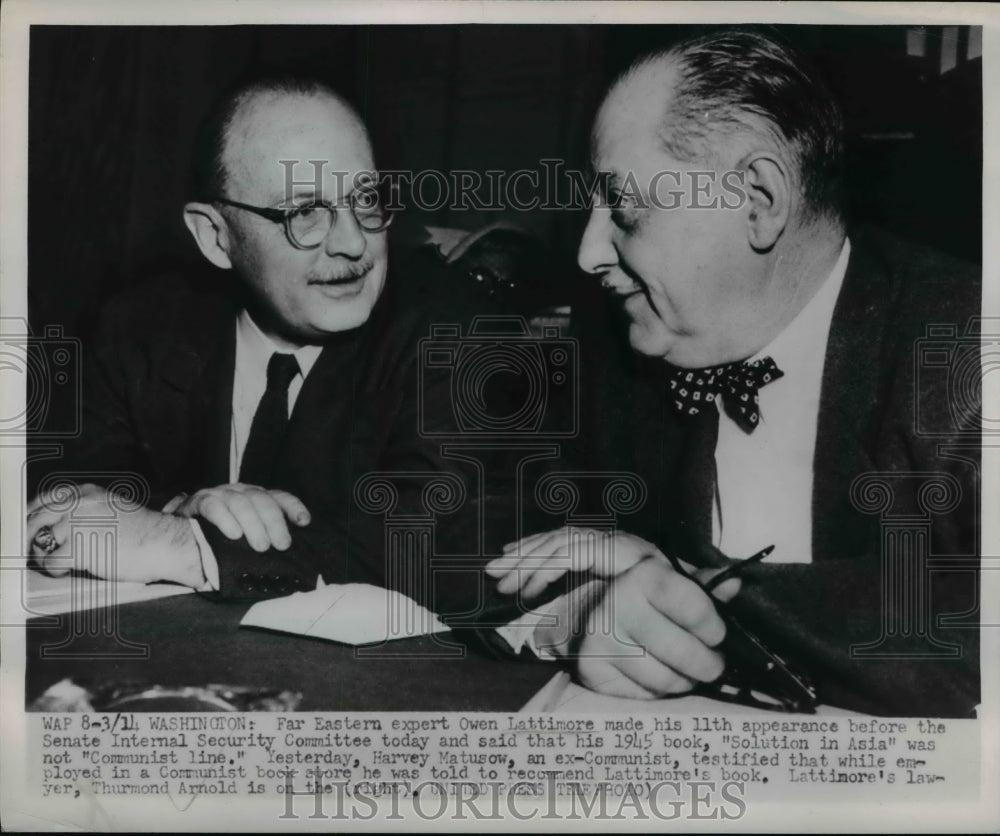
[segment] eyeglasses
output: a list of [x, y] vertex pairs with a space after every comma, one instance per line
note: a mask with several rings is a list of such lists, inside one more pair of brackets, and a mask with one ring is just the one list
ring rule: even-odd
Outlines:
[[213, 198], [215, 202], [249, 211], [275, 223], [283, 224], [287, 239], [294, 248], [306, 250], [319, 247], [336, 223], [338, 209], [349, 208], [361, 229], [367, 232], [376, 233], [384, 231], [392, 222], [393, 214], [386, 206], [379, 189], [373, 186], [355, 190], [347, 199], [346, 206], [319, 200], [312, 200], [300, 205], [288, 208], [259, 207], [220, 197]]

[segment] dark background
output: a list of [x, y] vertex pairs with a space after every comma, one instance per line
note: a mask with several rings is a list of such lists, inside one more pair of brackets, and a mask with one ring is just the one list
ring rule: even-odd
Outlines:
[[[373, 134], [381, 167], [412, 169], [538, 169], [541, 158], [561, 158], [569, 168], [586, 168], [591, 119], [609, 79], [640, 50], [677, 39], [692, 27], [551, 25], [510, 26], [437, 26], [31, 27], [29, 84], [29, 313], [34, 334], [55, 323], [70, 337], [83, 337], [97, 309], [113, 290], [162, 269], [201, 259], [181, 222], [189, 148], [197, 121], [219, 91], [254, 65], [304, 68], [324, 77], [357, 103]], [[977, 32], [969, 27], [785, 27], [782, 33], [805, 46], [826, 71], [846, 110], [850, 138], [849, 175], [852, 216], [975, 262], [981, 260], [982, 83]], [[402, 216], [393, 232], [397, 243], [417, 241], [423, 224], [473, 228], [502, 217], [528, 226], [571, 262], [585, 217], [582, 212], [479, 213], [443, 210]], [[55, 395], [50, 414], [70, 408]]]

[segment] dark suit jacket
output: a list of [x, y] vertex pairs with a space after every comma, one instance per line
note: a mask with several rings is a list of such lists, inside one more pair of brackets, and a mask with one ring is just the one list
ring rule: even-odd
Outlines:
[[[475, 463], [446, 458], [441, 449], [454, 422], [451, 410], [451, 372], [446, 366], [422, 369], [419, 342], [435, 323], [455, 323], [466, 329], [472, 314], [483, 312], [483, 301], [464, 295], [456, 282], [441, 285], [440, 264], [427, 257], [411, 260], [409, 269], [390, 273], [385, 290], [365, 326], [332, 337], [305, 381], [293, 411], [281, 469], [273, 484], [299, 496], [311, 511], [313, 521], [306, 529], [291, 528], [294, 545], [286, 552], [255, 553], [244, 540], [230, 541], [208, 523], [202, 527], [219, 563], [223, 598], [263, 598], [312, 587], [319, 572], [327, 583], [365, 582], [392, 586], [443, 612], [474, 609], [480, 593], [479, 559], [483, 543], [503, 539], [497, 508], [486, 517], [497, 524], [496, 534], [482, 531], [479, 512], [490, 490], [500, 506], [505, 489], [481, 484]], [[239, 309], [217, 273], [196, 277], [171, 276], [136, 287], [108, 305], [95, 338], [85, 344], [83, 433], [65, 464], [82, 472], [132, 471], [149, 482], [151, 507], [159, 509], [173, 495], [228, 482], [236, 316]], [[378, 472], [381, 481], [363, 490], [358, 480]], [[436, 559], [433, 581], [427, 559], [432, 551]], [[385, 558], [390, 549], [398, 555], [395, 564]]]
[[[969, 318], [980, 314], [980, 276], [965, 266], [914, 246], [861, 232], [853, 234], [850, 262], [832, 323], [824, 372], [814, 467], [812, 564], [764, 564], [750, 571], [734, 606], [740, 620], [776, 650], [811, 673], [823, 702], [881, 714], [967, 715], [979, 701], [977, 577], [980, 439], [977, 338], [962, 340]], [[585, 427], [577, 453], [587, 469], [633, 471], [644, 480], [650, 495], [642, 509], [617, 524], [702, 565], [727, 565], [730, 561], [712, 548], [693, 545], [692, 488], [681, 476], [691, 428], [667, 404], [662, 362], [637, 356], [623, 339], [594, 341], [589, 335], [621, 334], [616, 312], [602, 305], [593, 322], [581, 323], [584, 405], [580, 414]], [[928, 325], [952, 324], [958, 331], [924, 344]], [[919, 567], [925, 557], [932, 561], [926, 572]], [[913, 586], [905, 587], [902, 577], [909, 572]]]

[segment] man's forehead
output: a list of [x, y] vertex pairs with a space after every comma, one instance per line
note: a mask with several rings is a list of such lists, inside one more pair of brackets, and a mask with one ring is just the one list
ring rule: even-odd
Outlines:
[[313, 161], [318, 161], [326, 174], [324, 182], [333, 183], [337, 171], [351, 173], [372, 168], [374, 163], [366, 131], [357, 116], [339, 100], [328, 94], [290, 94], [266, 92], [257, 94], [241, 104], [230, 125], [224, 155], [227, 172], [231, 180], [244, 180], [273, 189], [275, 183], [283, 183], [287, 165], [282, 160], [295, 161], [295, 181], [312, 180]]
[[610, 90], [599, 110], [591, 136], [591, 159], [599, 170], [608, 170], [624, 154], [632, 156], [636, 154], [648, 155], [661, 146], [658, 139], [675, 87], [678, 76], [676, 65], [668, 59], [660, 59], [653, 63], [642, 67], [626, 76]]

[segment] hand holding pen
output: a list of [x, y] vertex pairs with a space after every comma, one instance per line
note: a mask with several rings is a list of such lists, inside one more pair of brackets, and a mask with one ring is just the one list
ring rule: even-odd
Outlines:
[[[771, 710], [814, 713], [817, 702], [817, 694], [808, 677], [767, 646], [758, 636], [744, 627], [723, 602], [717, 601], [715, 605], [727, 628], [725, 647], [727, 658], [727, 671], [719, 682], [699, 687], [700, 691], [715, 698]], [[760, 562], [773, 552], [775, 547], [771, 545], [749, 557], [735, 563], [703, 582], [688, 572], [675, 557], [669, 558], [676, 571], [697, 583], [709, 594], [725, 581], [738, 577], [749, 567]]]
[[[774, 550], [771, 546], [728, 568], [696, 568], [664, 554], [655, 545], [625, 532], [577, 527], [566, 527], [525, 537], [505, 547], [503, 555], [486, 567], [489, 574], [498, 579], [497, 590], [510, 604], [508, 617], [497, 623], [506, 624], [546, 600], [596, 578], [607, 579], [605, 590], [575, 615], [563, 605], [551, 629], [540, 623], [533, 632], [536, 646], [545, 647], [572, 666], [578, 682], [603, 693], [643, 698], [684, 692], [718, 683], [729, 665], [730, 653], [715, 649], [732, 635], [738, 640], [733, 657], [761, 661], [765, 654], [743, 649], [749, 638], [730, 616], [727, 603], [740, 592], [740, 573], [768, 556]], [[637, 646], [647, 651], [636, 656]]]

